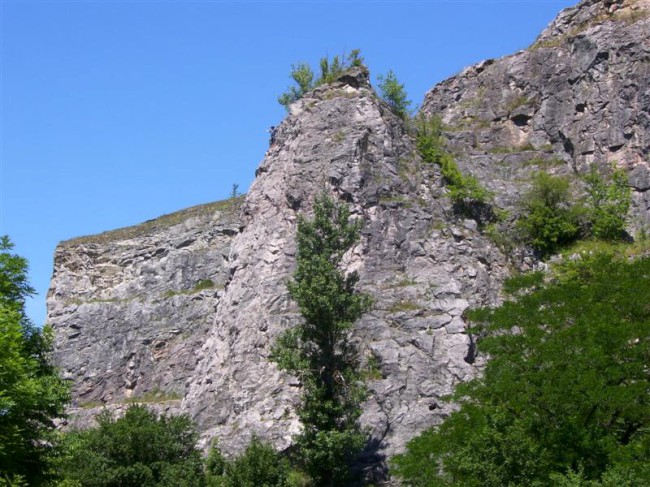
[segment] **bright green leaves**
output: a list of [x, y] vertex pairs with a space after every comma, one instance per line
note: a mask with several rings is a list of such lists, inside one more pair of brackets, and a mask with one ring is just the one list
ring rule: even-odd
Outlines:
[[594, 166], [583, 179], [587, 197], [579, 199], [571, 189], [572, 181], [565, 177], [552, 176], [541, 171], [534, 176], [531, 189], [521, 199], [521, 215], [516, 225], [521, 239], [525, 243], [530, 245], [544, 258], [553, 254], [563, 247], [581, 238], [593, 238], [611, 241], [624, 239], [626, 219], [631, 203], [631, 193], [624, 170], [613, 169], [609, 178], [602, 176]]
[[589, 218], [591, 225], [591, 233], [596, 238], [606, 240], [619, 240], [624, 237], [626, 219], [631, 203], [631, 190], [627, 182], [627, 177], [625, 171], [618, 169], [614, 169], [609, 180], [604, 179], [599, 173], [594, 165], [584, 179], [587, 191], [587, 205], [589, 209]]
[[319, 77], [315, 78], [314, 73], [309, 64], [303, 62], [293, 65], [290, 75], [297, 86], [291, 86], [282, 94], [278, 98], [278, 102], [288, 110], [290, 105], [301, 98], [309, 91], [321, 85], [333, 82], [350, 67], [362, 66], [363, 62], [359, 49], [353, 49], [349, 55], [340, 57], [336, 55], [330, 60], [327, 56], [320, 59], [319, 65], [320, 73]]
[[25, 259], [10, 253], [13, 246], [7, 237], [0, 239], [0, 472], [9, 479], [23, 478], [31, 485], [40, 485], [46, 479], [50, 457], [53, 451], [53, 419], [63, 415], [63, 408], [68, 399], [68, 390], [49, 361], [48, 355], [52, 347], [52, 334], [49, 328], [41, 330], [35, 328], [26, 317], [24, 307], [25, 298], [34, 292], [27, 282], [27, 263]]
[[540, 252], [543, 257], [553, 254], [557, 249], [574, 241], [579, 237], [580, 229], [581, 207], [575, 204], [575, 199], [571, 196], [570, 183], [567, 178], [552, 176], [544, 172], [540, 172], [535, 175], [531, 190], [521, 199], [522, 215], [517, 224], [517, 228], [524, 241]]

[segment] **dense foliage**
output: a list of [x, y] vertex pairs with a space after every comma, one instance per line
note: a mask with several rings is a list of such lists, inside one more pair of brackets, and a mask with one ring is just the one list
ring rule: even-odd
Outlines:
[[99, 427], [67, 434], [65, 440], [65, 454], [59, 461], [59, 468], [69, 487], [201, 487], [205, 485], [202, 457], [195, 446], [198, 437], [194, 425], [187, 416], [158, 417], [144, 406], [132, 405], [122, 418], [116, 419], [106, 410], [97, 417]]
[[309, 91], [321, 85], [333, 82], [344, 72], [349, 68], [353, 66], [360, 66], [364, 63], [359, 49], [353, 49], [347, 57], [335, 55], [331, 60], [327, 57], [321, 58], [319, 65], [320, 73], [318, 77], [315, 77], [313, 70], [307, 63], [302, 62], [292, 66], [290, 75], [297, 86], [291, 86], [282, 94], [278, 97], [278, 102], [288, 110], [290, 105], [301, 98]]
[[575, 241], [580, 236], [581, 220], [584, 213], [581, 206], [577, 205], [571, 191], [569, 178], [564, 177], [552, 176], [544, 172], [539, 172], [534, 177], [532, 187], [524, 196], [521, 201], [522, 215], [517, 224], [517, 228], [524, 242], [528, 243], [544, 257], [555, 253], [559, 248]]
[[0, 486], [5, 482], [18, 482], [19, 478], [34, 486], [41, 485], [46, 479], [53, 447], [53, 419], [63, 415], [63, 408], [68, 398], [68, 390], [49, 360], [49, 355], [52, 345], [52, 335], [49, 327], [41, 330], [34, 327], [25, 314], [25, 299], [34, 292], [27, 280], [27, 263], [25, 259], [11, 253], [13, 246], [7, 236], [0, 238]]
[[625, 171], [621, 169], [613, 169], [610, 179], [605, 179], [598, 171], [594, 165], [584, 179], [587, 191], [587, 202], [589, 221], [589, 232], [595, 238], [607, 240], [622, 240], [625, 236], [625, 229], [626, 219], [631, 203], [631, 189], [628, 184]]
[[360, 403], [364, 396], [356, 348], [350, 340], [350, 332], [355, 322], [370, 307], [370, 298], [354, 290], [359, 278], [356, 273], [345, 274], [340, 268], [343, 257], [359, 238], [360, 223], [351, 222], [347, 206], [336, 203], [326, 195], [322, 195], [314, 202], [314, 217], [311, 221], [301, 217], [298, 223], [297, 246], [297, 265], [293, 280], [287, 285], [291, 296], [297, 303], [304, 322], [281, 335], [273, 350], [273, 358], [281, 368], [298, 376], [303, 384], [302, 404], [298, 412], [304, 430], [296, 439], [300, 459], [306, 471], [319, 486], [342, 485], [348, 475], [349, 465], [365, 444], [366, 436], [360, 429], [357, 421], [360, 414]]
[[217, 446], [212, 446], [206, 462], [207, 487], [289, 487], [291, 471], [288, 461], [270, 445], [262, 443], [259, 439], [254, 437], [242, 455], [231, 460], [225, 460]]
[[379, 75], [377, 78], [379, 82], [378, 87], [380, 92], [380, 96], [400, 118], [405, 119], [409, 116], [409, 107], [412, 103], [409, 99], [403, 84], [399, 82], [396, 76], [391, 69], [386, 75]]
[[481, 325], [474, 330], [480, 337], [478, 349], [490, 357], [482, 377], [460, 386], [452, 398], [461, 405], [439, 428], [429, 430], [409, 443], [406, 453], [394, 459], [395, 472], [412, 486], [605, 486], [627, 486], [650, 485], [650, 415], [648, 362], [650, 355], [650, 257], [631, 261], [605, 254], [593, 254], [562, 264], [555, 278], [550, 279], [539, 273], [524, 275], [509, 282], [506, 288], [512, 299], [496, 309], [480, 309], [469, 314], [469, 318]]
[[543, 257], [548, 257], [563, 247], [581, 238], [594, 238], [612, 241], [624, 239], [626, 235], [625, 231], [626, 219], [631, 203], [631, 193], [625, 173], [621, 170], [613, 169], [609, 178], [602, 175], [593, 166], [590, 172], [582, 178], [586, 189], [586, 197], [579, 198], [571, 188], [572, 182], [568, 177], [553, 176], [541, 171], [534, 176], [531, 189], [521, 198], [521, 215], [516, 224], [519, 235], [523, 242], [530, 245]]

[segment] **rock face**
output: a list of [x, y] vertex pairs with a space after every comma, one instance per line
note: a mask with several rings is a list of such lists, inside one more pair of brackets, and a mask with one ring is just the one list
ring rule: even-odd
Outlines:
[[157, 400], [180, 400], [184, 393], [186, 381], [196, 367], [196, 350], [200, 348], [203, 336], [211, 324], [211, 314], [223, 291], [227, 276], [230, 243], [239, 226], [237, 200], [192, 208], [148, 222], [143, 225], [64, 242], [56, 249], [54, 274], [48, 297], [48, 320], [56, 329], [55, 357], [65, 376], [72, 380], [74, 403], [81, 408], [101, 402], [117, 403], [149, 396]]
[[[500, 285], [507, 273], [507, 258], [479, 231], [478, 224], [455, 213], [437, 167], [422, 162], [403, 123], [372, 91], [365, 68], [353, 68], [334, 83], [317, 88], [291, 106], [291, 114], [280, 124], [246, 198], [196, 207], [134, 227], [62, 243], [56, 251], [54, 274], [48, 300], [48, 320], [56, 330], [56, 358], [73, 382], [76, 406], [94, 406], [99, 402], [118, 406], [128, 400], [163, 403], [158, 408], [189, 413], [197, 422], [205, 445], [214, 436], [228, 453], [241, 451], [254, 433], [284, 450], [300, 427], [295, 415], [301, 385], [268, 360], [269, 350], [278, 334], [301, 319], [285, 288], [295, 266], [295, 234], [298, 214], [309, 215], [314, 195], [323, 191], [350, 205], [354, 217], [364, 220], [361, 242], [347, 255], [346, 269], [360, 272], [360, 289], [374, 297], [374, 308], [355, 325], [354, 337], [367, 368], [369, 396], [361, 419], [373, 436], [364, 457], [368, 478], [382, 478], [386, 457], [402, 450], [407, 441], [426, 427], [441, 422], [451, 407], [440, 400], [460, 382], [475, 376], [481, 366], [462, 315], [468, 307], [498, 303]], [[425, 98], [422, 113], [442, 116], [450, 149], [455, 153], [460, 167], [495, 192], [497, 206], [513, 206], [529, 173], [540, 168], [558, 172], [581, 171], [589, 164], [616, 163], [627, 169], [636, 192], [635, 223], [648, 222], [650, 127], [650, 61], [648, 0], [609, 2], [588, 0], [561, 13], [530, 49], [499, 60], [485, 61], [436, 86]]]
[[[295, 263], [295, 234], [298, 213], [309, 213], [314, 194], [325, 191], [350, 205], [354, 216], [365, 221], [361, 243], [349, 254], [347, 269], [359, 271], [361, 289], [375, 298], [374, 310], [359, 321], [354, 335], [365, 362], [374, 364], [368, 373], [370, 396], [364, 408], [363, 423], [371, 429], [375, 441], [367, 452], [367, 462], [378, 468], [384, 455], [400, 450], [411, 436], [442, 419], [449, 409], [439, 398], [476, 373], [472, 343], [462, 316], [466, 307], [496, 302], [506, 260], [478, 231], [475, 221], [455, 218], [436, 167], [422, 164], [402, 123], [376, 96], [367, 82], [367, 71], [358, 68], [336, 82], [315, 90], [290, 108], [292, 112], [278, 128], [255, 181], [240, 208], [240, 221], [235, 214], [213, 205], [200, 209], [200, 215], [186, 219], [177, 214], [173, 225], [158, 225], [152, 230], [136, 228], [64, 243], [58, 248], [49, 302], [49, 320], [57, 331], [57, 359], [75, 380], [77, 400], [115, 403], [127, 398], [149, 398], [159, 392], [183, 395], [181, 408], [197, 421], [206, 441], [215, 435], [226, 452], [240, 451], [254, 433], [281, 448], [289, 447], [292, 434], [300, 429], [294, 413], [301, 386], [266, 359], [276, 335], [301, 319], [285, 288]], [[210, 278], [215, 287], [195, 292], [196, 284]]]
[[428, 115], [440, 115], [446, 126], [449, 145], [457, 154], [459, 165], [497, 193], [497, 203], [503, 207], [511, 206], [524, 186], [520, 183], [532, 171], [540, 169], [556, 172], [584, 172], [590, 164], [614, 164], [628, 171], [636, 205], [631, 227], [637, 228], [650, 223], [650, 111], [650, 0], [583, 0], [576, 7], [564, 10], [528, 49], [501, 59], [484, 61], [437, 85], [425, 97], [422, 112]]

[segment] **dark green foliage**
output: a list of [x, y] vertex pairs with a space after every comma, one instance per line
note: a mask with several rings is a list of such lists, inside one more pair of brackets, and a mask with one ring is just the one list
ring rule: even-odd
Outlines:
[[575, 241], [580, 237], [581, 220], [584, 213], [584, 208], [578, 204], [570, 189], [570, 184], [568, 179], [564, 177], [552, 176], [544, 172], [538, 172], [534, 177], [531, 190], [521, 200], [522, 214], [516, 225], [522, 241], [530, 245], [538, 251], [542, 257], [546, 257], [556, 252], [559, 248]]
[[629, 261], [602, 254], [595, 254], [565, 264], [561, 279], [542, 280], [538, 274], [514, 283], [509, 288], [519, 296], [495, 309], [479, 309], [468, 314], [469, 319], [481, 324], [474, 330], [483, 338], [478, 341], [478, 350], [490, 357], [482, 377], [458, 387], [453, 397], [461, 406], [439, 428], [428, 431], [410, 442], [406, 454], [394, 458], [395, 472], [411, 486], [566, 486], [631, 486], [650, 485], [650, 415], [648, 363], [650, 356], [650, 258]]
[[587, 205], [589, 209], [590, 232], [596, 239], [611, 240], [619, 240], [624, 238], [626, 218], [631, 204], [631, 190], [627, 183], [626, 173], [620, 169], [613, 169], [611, 177], [608, 181], [600, 175], [596, 167], [592, 166], [589, 174], [584, 177], [587, 191]]
[[377, 77], [378, 81], [378, 87], [380, 92], [380, 96], [400, 118], [406, 119], [409, 114], [409, 107], [412, 103], [409, 99], [403, 84], [399, 82], [396, 76], [391, 69], [386, 75], [380, 75]]
[[477, 179], [470, 175], [463, 175], [451, 154], [444, 149], [444, 138], [442, 134], [442, 124], [440, 119], [436, 117], [428, 118], [420, 117], [415, 120], [416, 136], [416, 146], [422, 158], [426, 162], [440, 165], [443, 178], [451, 199], [462, 211], [473, 205], [485, 205], [491, 197], [490, 193], [480, 185]]
[[345, 274], [340, 268], [343, 256], [359, 238], [360, 223], [351, 222], [348, 208], [335, 202], [325, 195], [321, 195], [314, 202], [314, 220], [299, 218], [297, 240], [297, 266], [293, 280], [288, 285], [290, 295], [297, 303], [304, 322], [280, 336], [273, 350], [272, 357], [282, 369], [297, 375], [303, 383], [302, 405], [298, 411], [304, 430], [296, 439], [300, 458], [307, 472], [319, 486], [341, 485], [348, 474], [348, 467], [365, 443], [366, 435], [360, 431], [357, 421], [361, 411], [359, 407], [365, 392], [362, 382], [356, 347], [350, 341], [350, 333], [355, 321], [370, 308], [370, 298], [354, 290], [359, 278], [356, 273]]
[[301, 98], [309, 91], [321, 85], [333, 82], [350, 67], [358, 66], [362, 66], [363, 62], [359, 49], [354, 49], [347, 57], [335, 55], [331, 60], [327, 57], [322, 57], [319, 63], [320, 74], [318, 78], [314, 79], [314, 73], [311, 67], [306, 63], [300, 63], [296, 65], [292, 65], [291, 77], [298, 86], [289, 87], [287, 91], [279, 96], [278, 102], [288, 110], [290, 105]]
[[47, 327], [42, 330], [35, 328], [26, 315], [24, 307], [25, 299], [34, 293], [27, 280], [27, 263], [25, 259], [11, 253], [13, 245], [5, 235], [0, 240], [0, 478], [7, 480], [22, 478], [34, 487], [40, 485], [46, 480], [50, 457], [54, 451], [53, 419], [63, 416], [63, 409], [68, 399], [68, 390], [49, 360], [49, 354], [52, 348], [52, 330]]
[[230, 461], [225, 460], [217, 446], [213, 446], [206, 462], [207, 487], [289, 487], [288, 479], [290, 472], [289, 462], [271, 446], [263, 443], [255, 436], [242, 455]]
[[60, 469], [65, 479], [78, 482], [82, 487], [201, 487], [205, 484], [200, 453], [195, 447], [198, 437], [194, 425], [187, 416], [159, 417], [142, 405], [130, 406], [122, 418], [116, 419], [106, 410], [96, 417], [99, 424], [97, 428], [67, 434], [65, 438], [67, 453], [60, 461]]

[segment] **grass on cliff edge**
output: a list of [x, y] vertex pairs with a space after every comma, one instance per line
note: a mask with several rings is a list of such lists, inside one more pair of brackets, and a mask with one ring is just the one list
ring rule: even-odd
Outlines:
[[136, 225], [114, 230], [103, 232], [99, 234], [79, 237], [62, 242], [62, 246], [74, 246], [82, 244], [97, 244], [136, 238], [176, 225], [195, 217], [205, 216], [217, 211], [229, 213], [234, 213], [243, 201], [244, 195], [237, 197], [210, 203], [195, 206], [182, 210], [155, 218]]

